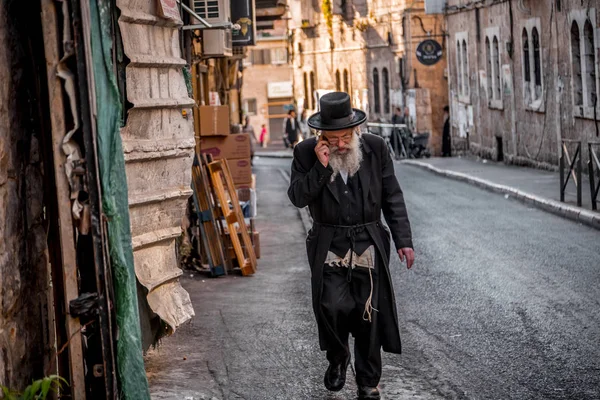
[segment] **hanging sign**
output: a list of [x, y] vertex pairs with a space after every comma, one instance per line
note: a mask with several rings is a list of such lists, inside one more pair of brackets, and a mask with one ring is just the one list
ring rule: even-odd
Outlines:
[[161, 16], [167, 19], [170, 19], [176, 22], [181, 22], [179, 8], [176, 0], [159, 0], [159, 12]]
[[431, 39], [429, 39], [420, 43], [417, 48], [416, 53], [417, 58], [422, 65], [430, 66], [435, 64], [442, 58], [443, 54], [442, 46], [436, 41]]
[[255, 0], [231, 0], [231, 19], [233, 24], [239, 25], [239, 29], [232, 29], [232, 42], [233, 46], [252, 46], [256, 44], [256, 30], [255, 7]]

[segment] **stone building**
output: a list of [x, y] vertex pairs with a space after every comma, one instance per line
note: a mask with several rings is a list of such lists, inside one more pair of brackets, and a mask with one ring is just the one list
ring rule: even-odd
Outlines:
[[[435, 153], [441, 152], [441, 134], [443, 126], [443, 108], [447, 103], [447, 83], [445, 77], [445, 34], [442, 14], [425, 14], [425, 1], [385, 0], [348, 0], [342, 1], [290, 0], [290, 27], [293, 52], [295, 98], [300, 109], [306, 108], [312, 112], [317, 108], [318, 97], [330, 90], [341, 90], [350, 93], [354, 106], [367, 110], [370, 121], [390, 121], [395, 107], [408, 106], [418, 132], [432, 132], [431, 146]], [[422, 52], [418, 46], [435, 40], [433, 61], [425, 64], [419, 61]]]
[[446, 17], [450, 46], [449, 59], [451, 108], [454, 142], [458, 147], [467, 148], [480, 155], [510, 162], [540, 166], [557, 165], [562, 139], [579, 139], [586, 145], [587, 141], [597, 138], [595, 105], [599, 88], [598, 75], [598, 45], [597, 26], [599, 1], [557, 0], [545, 1], [523, 0], [516, 1], [498, 0], [492, 1], [448, 0], [446, 11]]
[[257, 33], [256, 46], [248, 47], [248, 54], [244, 61], [244, 70], [242, 92], [242, 106], [245, 115], [249, 116], [257, 137], [260, 135], [261, 127], [265, 123], [271, 145], [277, 147], [282, 146], [283, 122], [288, 110], [293, 104], [293, 91], [292, 66], [289, 62], [287, 24], [285, 19], [286, 7], [280, 2], [269, 0], [263, 0], [256, 3]]

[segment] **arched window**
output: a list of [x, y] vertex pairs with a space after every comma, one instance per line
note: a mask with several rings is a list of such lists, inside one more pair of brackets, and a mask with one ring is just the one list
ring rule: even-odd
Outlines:
[[531, 67], [530, 60], [529, 37], [528, 33], [525, 28], [522, 33], [523, 51], [523, 63], [524, 85], [524, 97], [526, 104], [531, 104]]
[[466, 96], [470, 95], [469, 94], [469, 74], [467, 49], [467, 45], [466, 40], [462, 40], [462, 52], [463, 74], [463, 94]]
[[382, 70], [383, 88], [383, 109], [385, 114], [389, 114], [390, 112], [390, 95], [389, 76], [387, 68], [383, 68]]
[[486, 37], [485, 45], [486, 49], [486, 58], [487, 88], [487, 93], [490, 100], [494, 97], [492, 81], [493, 76], [492, 63], [491, 50], [489, 37]]
[[594, 38], [594, 30], [589, 19], [585, 21], [584, 30], [584, 57], [587, 94], [586, 93], [588, 107], [593, 107], [596, 103], [597, 98], [596, 79], [596, 62]]
[[350, 94], [349, 79], [348, 69], [344, 69], [343, 76], [343, 87], [345, 92], [349, 94]]
[[373, 83], [374, 111], [376, 113], [381, 113], [380, 100], [379, 76], [378, 70], [375, 67], [373, 70]]
[[534, 101], [541, 98], [542, 83], [541, 70], [540, 42], [539, 34], [537, 28], [534, 27], [532, 31], [533, 59], [534, 58], [533, 62], [535, 79], [534, 97]]
[[317, 108], [317, 104], [315, 104], [314, 96], [315, 88], [315, 83], [314, 72], [311, 71], [310, 74], [310, 99], [311, 109], [313, 109], [313, 110]]
[[304, 108], [311, 109], [312, 109], [311, 105], [310, 104], [310, 98], [308, 86], [308, 76], [307, 72], [304, 72], [303, 77], [304, 96], [305, 100]]
[[462, 70], [462, 64], [461, 55], [462, 51], [461, 50], [461, 46], [459, 41], [457, 41], [456, 51], [457, 65], [457, 83], [458, 91], [462, 94], [463, 89], [462, 80], [463, 73]]
[[499, 47], [498, 37], [494, 36], [493, 43], [492, 53], [494, 76], [494, 99], [499, 100], [501, 99], [500, 70]]
[[337, 92], [341, 91], [341, 83], [340, 74], [339, 70], [336, 70], [335, 77], [335, 87]]
[[571, 28], [571, 45], [573, 68], [573, 88], [574, 104], [577, 106], [583, 106], [583, 85], [582, 80], [583, 78], [582, 73], [580, 40], [579, 25], [574, 21]]

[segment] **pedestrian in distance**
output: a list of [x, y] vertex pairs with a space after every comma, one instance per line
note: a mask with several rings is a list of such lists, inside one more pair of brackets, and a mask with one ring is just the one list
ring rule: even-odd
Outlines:
[[250, 122], [250, 117], [245, 115], [244, 124], [242, 128], [242, 132], [247, 134], [249, 135], [251, 154], [251, 163], [253, 163], [254, 154], [255, 150], [255, 145], [257, 141], [257, 138], [256, 138], [254, 129]]
[[[313, 220], [306, 242], [311, 275], [313, 308], [317, 321], [320, 345], [329, 362], [324, 378], [325, 387], [332, 391], [340, 391], [345, 385], [347, 368], [350, 362], [349, 335], [354, 335], [355, 367], [359, 399], [380, 399], [378, 386], [382, 371], [381, 350], [399, 354], [401, 349], [397, 312], [389, 267], [390, 253], [390, 235], [393, 240], [395, 251], [410, 269], [415, 261], [410, 224], [401, 189], [395, 175], [393, 162], [383, 139], [375, 135], [360, 132], [359, 126], [366, 121], [366, 113], [351, 107], [350, 97], [345, 92], [331, 92], [320, 98], [320, 111], [308, 118], [308, 125], [319, 133], [317, 137], [302, 141], [295, 147], [288, 196], [295, 206], [301, 208], [308, 206]], [[389, 229], [379, 220], [382, 210]]]
[[292, 109], [288, 113], [288, 118], [286, 122], [285, 131], [290, 147], [294, 148], [299, 139], [299, 133], [300, 129], [297, 122], [296, 117], [296, 111]]
[[442, 157], [451, 157], [451, 141], [450, 128], [449, 107], [445, 105], [444, 110], [444, 123], [442, 139]]
[[262, 124], [262, 126], [259, 140], [262, 148], [266, 148], [267, 146], [267, 131], [266, 124]]
[[298, 118], [298, 123], [302, 137], [302, 139], [306, 139], [310, 137], [311, 133], [310, 134], [310, 129], [307, 123], [307, 112], [305, 108], [301, 113], [299, 119]]

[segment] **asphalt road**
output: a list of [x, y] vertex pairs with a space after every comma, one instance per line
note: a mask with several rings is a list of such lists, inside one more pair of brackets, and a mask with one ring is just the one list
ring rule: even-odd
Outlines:
[[[386, 399], [600, 399], [600, 232], [465, 184], [443, 178], [413, 167], [397, 166], [397, 174], [404, 191], [413, 230], [417, 262], [410, 272], [394, 257], [391, 266], [399, 308], [403, 355], [385, 355], [382, 386]], [[289, 170], [289, 160], [259, 159], [256, 163], [258, 182], [262, 258], [257, 275], [251, 278], [234, 277], [212, 280], [187, 273], [183, 283], [191, 294], [197, 317], [146, 357], [153, 399], [352, 399], [355, 388], [350, 374], [346, 390], [331, 396], [322, 386], [322, 376], [327, 364], [318, 348], [315, 322], [310, 305], [309, 273], [305, 258], [303, 225], [284, 193], [287, 185], [279, 169]]]

